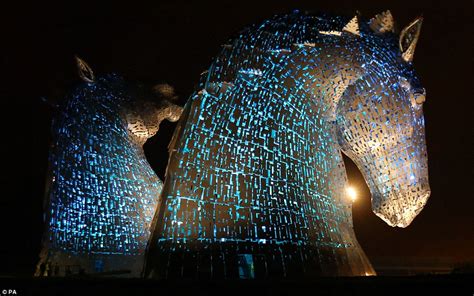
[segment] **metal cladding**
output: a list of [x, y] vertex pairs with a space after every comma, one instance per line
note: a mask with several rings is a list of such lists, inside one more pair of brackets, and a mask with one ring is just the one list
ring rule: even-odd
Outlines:
[[[391, 226], [406, 227], [422, 209], [430, 195], [422, 108], [426, 94], [413, 69], [413, 58], [421, 27], [421, 17], [410, 24], [397, 35], [391, 13], [387, 11], [369, 20], [357, 16], [349, 17], [305, 14], [295, 11], [247, 28], [225, 44], [207, 71], [202, 74], [198, 89], [189, 99], [181, 116], [182, 108], [173, 104], [174, 91], [168, 84], [154, 87], [156, 97], [151, 99], [141, 87], [132, 87], [116, 75], [96, 77], [87, 63], [77, 57], [78, 73], [84, 83], [67, 98], [54, 120], [45, 205], [46, 230], [36, 276], [62, 276], [76, 273], [157, 278], [233, 278], [250, 279], [369, 275], [375, 274], [354, 233], [351, 214], [352, 200], [346, 194], [348, 184], [342, 154], [346, 154], [357, 164], [371, 190], [373, 211]], [[170, 156], [164, 185], [157, 177], [146, 160], [142, 145], [157, 132], [162, 119], [179, 122], [170, 145]]]
[[351, 157], [361, 170], [371, 189], [374, 211], [391, 225], [406, 227], [424, 205], [429, 195], [424, 137], [424, 126], [421, 105], [425, 95], [410, 64], [399, 49], [399, 39], [386, 22], [373, 29], [374, 23], [355, 17], [314, 16], [296, 11], [247, 28], [226, 44], [207, 71], [203, 73], [200, 88], [189, 99], [170, 145], [171, 153], [159, 208], [154, 218], [145, 271], [146, 278], [297, 278], [324, 275], [338, 276], [375, 274], [357, 241], [353, 230], [350, 201], [345, 194], [347, 180], [341, 151]]
[[37, 276], [61, 276], [81, 273], [90, 274], [106, 274], [139, 277], [143, 267], [145, 249], [150, 233], [150, 226], [162, 187], [162, 183], [150, 167], [145, 157], [142, 147], [147, 138], [155, 134], [161, 121], [166, 118], [175, 121], [181, 112], [181, 108], [165, 101], [155, 103], [145, 99], [141, 90], [127, 86], [124, 80], [114, 74], [96, 78], [87, 64], [78, 58], [79, 76], [86, 82], [71, 93], [55, 117], [52, 128], [52, 144], [50, 152], [45, 209], [46, 229], [43, 240], [43, 247], [36, 272]]

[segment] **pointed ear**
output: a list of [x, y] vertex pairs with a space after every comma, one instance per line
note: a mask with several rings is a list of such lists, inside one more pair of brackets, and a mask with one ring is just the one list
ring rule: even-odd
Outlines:
[[89, 83], [94, 83], [95, 81], [95, 77], [93, 72], [89, 65], [83, 60], [77, 56], [75, 56], [76, 62], [78, 69], [78, 73], [81, 79]]
[[358, 36], [360, 36], [359, 23], [357, 15], [356, 15], [345, 25], [342, 31], [348, 32], [354, 34]]
[[407, 62], [412, 62], [413, 60], [415, 50], [417, 42], [419, 38], [421, 28], [423, 19], [424, 18], [420, 16], [413, 21], [401, 31], [399, 39], [399, 47], [402, 54], [402, 58]]
[[378, 14], [371, 19], [370, 18], [369, 24], [370, 28], [376, 33], [380, 33], [380, 34], [388, 32], [394, 32], [394, 19], [390, 11], [391, 10], [388, 10], [379, 14]]

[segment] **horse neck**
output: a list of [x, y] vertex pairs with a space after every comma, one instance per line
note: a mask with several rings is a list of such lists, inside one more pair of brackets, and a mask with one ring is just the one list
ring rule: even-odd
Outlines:
[[293, 52], [276, 72], [266, 79], [272, 83], [279, 83], [278, 92], [281, 97], [293, 104], [297, 101], [302, 101], [304, 116], [311, 117], [317, 131], [309, 131], [316, 144], [311, 148], [313, 153], [321, 155], [321, 163], [316, 164], [316, 170], [324, 168], [327, 172], [324, 183], [325, 187], [320, 189], [323, 195], [332, 198], [330, 202], [350, 216], [350, 211], [346, 211], [345, 188], [347, 180], [344, 164], [337, 138], [334, 124], [336, 108], [340, 98], [347, 87], [360, 77], [362, 69], [357, 57], [344, 48], [328, 47], [309, 47], [305, 46]]
[[271, 74], [274, 81], [284, 81], [286, 89], [290, 90], [291, 94], [300, 97], [306, 97], [311, 98], [311, 103], [315, 104], [319, 109], [319, 113], [326, 119], [331, 121], [335, 120], [336, 107], [346, 88], [357, 80], [363, 73], [359, 56], [352, 51], [348, 47], [323, 44], [315, 44], [310, 46], [302, 46], [296, 50], [284, 61], [283, 65]]

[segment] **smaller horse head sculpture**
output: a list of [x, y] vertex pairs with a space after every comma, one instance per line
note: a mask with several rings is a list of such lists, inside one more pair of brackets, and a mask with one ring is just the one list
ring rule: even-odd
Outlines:
[[[389, 11], [372, 19], [369, 25], [375, 33], [373, 39], [367, 36], [366, 40], [371, 45], [366, 48], [362, 58], [361, 73], [357, 80], [346, 88], [337, 106], [336, 119], [338, 138], [342, 151], [357, 164], [368, 184], [372, 194], [372, 206], [374, 213], [391, 226], [406, 227], [422, 209], [430, 195], [430, 189], [428, 181], [427, 157], [422, 107], [425, 100], [425, 90], [421, 85], [413, 69], [412, 61], [422, 22], [422, 17], [416, 19], [402, 30], [399, 37], [394, 32], [393, 19]], [[389, 46], [394, 50], [385, 50]]]
[[76, 57], [79, 75], [83, 82], [64, 101], [54, 119], [52, 130], [52, 141], [45, 204], [46, 229], [44, 234], [42, 251], [36, 274], [40, 276], [61, 276], [76, 272], [69, 267], [74, 266], [86, 274], [131, 271], [127, 276], [136, 277], [140, 275], [146, 246], [150, 233], [150, 226], [163, 185], [146, 160], [142, 145], [157, 132], [162, 120], [177, 121], [182, 111], [181, 107], [173, 104], [174, 95], [171, 86], [160, 85], [153, 95], [140, 86], [134, 85], [114, 74], [96, 77], [86, 62]]

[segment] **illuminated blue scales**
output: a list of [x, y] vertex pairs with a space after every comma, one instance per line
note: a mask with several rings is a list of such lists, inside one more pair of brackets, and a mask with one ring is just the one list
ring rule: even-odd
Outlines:
[[[296, 11], [247, 28], [227, 43], [201, 78], [199, 86], [189, 99], [181, 116], [182, 109], [168, 100], [174, 96], [171, 87], [163, 85], [156, 87], [158, 98], [153, 98], [143, 87], [133, 86], [114, 74], [96, 78], [86, 62], [78, 58], [79, 75], [85, 82], [72, 93], [58, 110], [54, 120], [45, 205], [46, 227], [37, 275], [60, 276], [78, 273], [159, 278], [298, 278], [325, 275], [370, 275], [375, 273], [356, 239], [352, 225], [351, 202], [346, 196], [347, 179], [341, 152], [346, 154], [357, 164], [371, 190], [373, 211], [391, 226], [406, 227], [422, 209], [430, 194], [422, 107], [426, 94], [413, 69], [413, 56], [423, 20], [419, 17], [397, 34], [389, 10], [367, 21], [357, 17], [314, 16]], [[170, 156], [164, 184], [157, 177], [146, 160], [142, 147], [146, 140], [156, 134], [163, 119], [176, 122], [180, 118], [170, 146]]]
[[150, 226], [162, 187], [162, 183], [151, 168], [146, 159], [142, 147], [145, 140], [157, 132], [161, 120], [166, 119], [176, 122], [182, 109], [165, 100], [151, 100], [141, 87], [133, 87], [116, 75], [108, 75], [96, 79], [88, 66], [82, 60], [77, 59], [81, 77], [85, 81], [70, 94], [62, 106], [58, 108], [52, 127], [52, 140], [45, 206], [45, 217], [46, 227], [40, 261], [35, 275], [44, 276], [65, 276], [79, 273], [90, 274], [109, 274], [139, 277], [142, 271], [146, 246], [150, 233]]
[[394, 34], [391, 12], [383, 13], [366, 22], [359, 18], [316, 16], [295, 12], [288, 15], [278, 16], [243, 31], [226, 44], [207, 71], [202, 74], [199, 88], [188, 101], [172, 140], [168, 167], [160, 204], [154, 220], [144, 276], [156, 278], [268, 278], [328, 275], [362, 275], [375, 274], [358, 243], [353, 230], [350, 201], [345, 194], [347, 181], [341, 150], [358, 165], [370, 187], [374, 212], [392, 226], [406, 227], [425, 204], [429, 194], [422, 108], [425, 94], [413, 70], [412, 59], [422, 20], [417, 19], [401, 32], [400, 36]]

